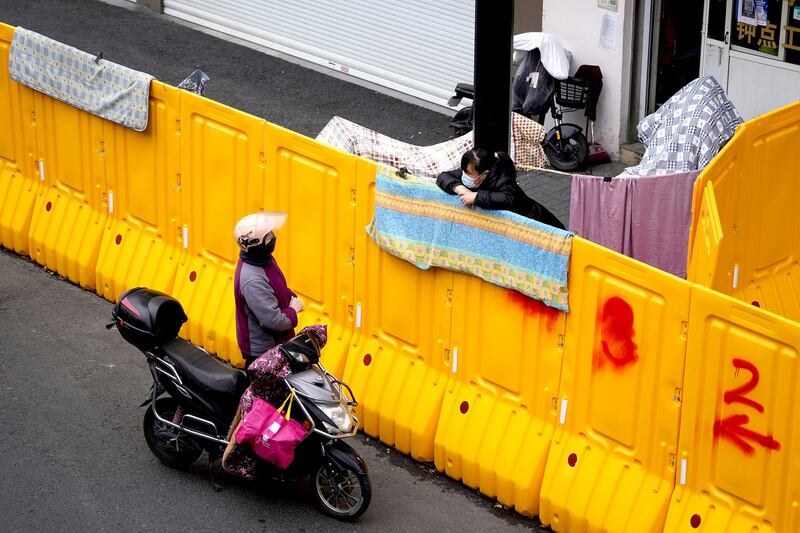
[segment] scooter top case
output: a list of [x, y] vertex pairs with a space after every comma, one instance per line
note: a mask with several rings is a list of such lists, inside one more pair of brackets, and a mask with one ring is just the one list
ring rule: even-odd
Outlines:
[[155, 290], [140, 287], [129, 290], [122, 294], [112, 312], [112, 318], [123, 338], [141, 350], [146, 351], [166, 343], [177, 337], [179, 331], [183, 324], [187, 321], [187, 317], [181, 305], [176, 299]]

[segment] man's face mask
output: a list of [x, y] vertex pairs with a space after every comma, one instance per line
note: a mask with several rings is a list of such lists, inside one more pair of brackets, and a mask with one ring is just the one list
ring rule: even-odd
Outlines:
[[468, 188], [473, 189], [477, 187], [475, 180], [468, 175], [465, 171], [462, 171], [462, 176], [461, 178], [462, 184]]
[[274, 235], [268, 244], [266, 246], [267, 254], [271, 255], [274, 251], [276, 244], [276, 238]]
[[[479, 174], [473, 179], [466, 171], [462, 171], [462, 175], [461, 180], [463, 185], [471, 189], [475, 189], [479, 187], [488, 175], [490, 171], [485, 171]], [[470, 167], [474, 168], [471, 164]]]

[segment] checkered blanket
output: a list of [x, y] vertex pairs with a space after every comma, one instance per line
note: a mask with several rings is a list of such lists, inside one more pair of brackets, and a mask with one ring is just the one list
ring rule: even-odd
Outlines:
[[546, 133], [544, 127], [537, 122], [518, 113], [512, 113], [512, 123], [511, 156], [518, 168], [541, 168], [549, 166], [549, 162], [542, 147], [542, 142]]
[[654, 113], [644, 118], [637, 127], [638, 134], [647, 149], [639, 165], [626, 169], [624, 173], [636, 176], [661, 175], [685, 172], [704, 169], [733, 135], [737, 126], [743, 122], [741, 116], [727, 97], [724, 90], [711, 75], [693, 80], [672, 97]]
[[377, 175], [374, 218], [366, 230], [380, 248], [423, 269], [433, 266], [474, 275], [494, 284], [518, 291], [551, 307], [568, 312], [567, 274], [573, 234], [506, 211], [493, 211], [465, 208], [456, 196], [446, 194], [428, 181], [413, 178], [405, 180], [391, 177], [392, 168], [380, 167]]
[[[399, 168], [405, 167], [414, 176], [434, 179], [442, 172], [459, 168], [462, 155], [474, 146], [472, 133], [431, 146], [417, 146], [397, 140], [337, 116], [332, 118], [319, 134], [316, 140], [377, 162]], [[519, 165], [541, 167], [548, 163], [541, 145], [545, 132], [544, 128], [536, 122], [514, 112], [512, 118], [512, 157]]]
[[152, 76], [101, 59], [21, 27], [16, 27], [9, 54], [9, 74], [12, 79], [56, 99], [137, 131], [146, 129], [148, 121], [150, 83]]

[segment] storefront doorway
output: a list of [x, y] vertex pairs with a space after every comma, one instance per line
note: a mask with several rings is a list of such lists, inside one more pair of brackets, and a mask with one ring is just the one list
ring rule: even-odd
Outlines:
[[[685, 85], [700, 75], [700, 65], [702, 53], [702, 25], [704, 18], [704, 2], [699, 0], [644, 0], [637, 3], [635, 26], [635, 59], [633, 67], [631, 109], [628, 132], [630, 142], [637, 142], [636, 126], [641, 119], [655, 110]], [[728, 0], [721, 0], [723, 4]]]
[[701, 33], [703, 17], [703, 3], [696, 0], [659, 0], [660, 5], [657, 38], [652, 41], [657, 44], [651, 69], [655, 83], [651, 84], [650, 103], [650, 111], [655, 110], [684, 86], [698, 76], [700, 72], [701, 48]]
[[733, 0], [705, 0], [704, 19], [707, 23], [704, 25], [701, 67], [701, 74], [714, 76], [723, 88], [727, 88], [730, 42], [730, 26], [731, 4]]

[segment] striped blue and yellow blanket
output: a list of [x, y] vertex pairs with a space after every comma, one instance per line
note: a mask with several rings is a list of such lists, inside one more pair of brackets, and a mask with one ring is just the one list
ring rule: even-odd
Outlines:
[[434, 184], [410, 178], [406, 180], [388, 176], [388, 171], [379, 171], [376, 183], [375, 209], [374, 218], [366, 230], [380, 248], [423, 269], [433, 266], [474, 275], [494, 284], [516, 290], [547, 305], [568, 312], [567, 274], [573, 234], [506, 211], [492, 211], [464, 207], [457, 196], [446, 194]]

